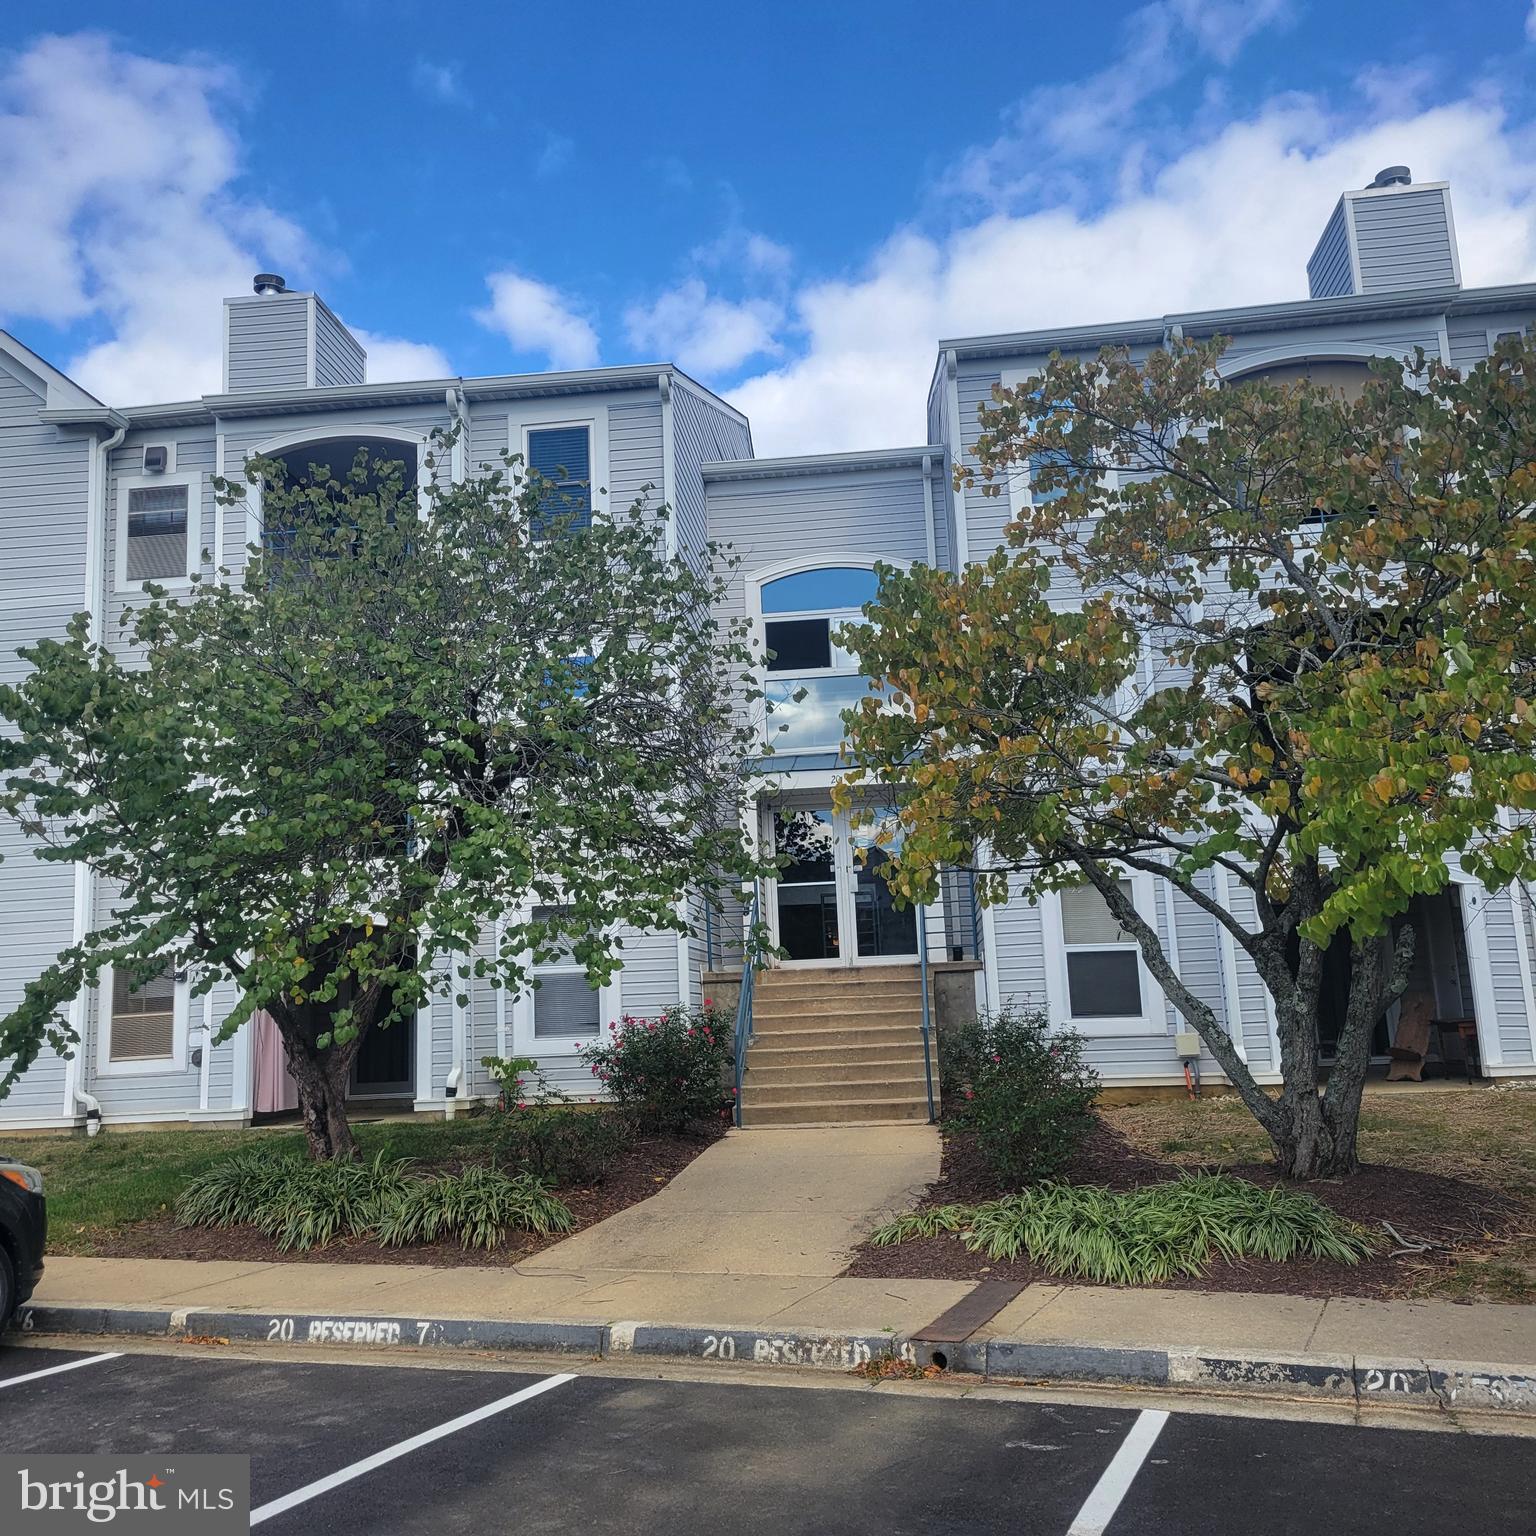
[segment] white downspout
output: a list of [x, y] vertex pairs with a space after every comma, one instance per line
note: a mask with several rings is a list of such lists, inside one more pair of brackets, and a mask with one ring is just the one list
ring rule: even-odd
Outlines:
[[[92, 645], [101, 645], [104, 629], [107, 499], [110, 454], [125, 440], [126, 425], [93, 445], [88, 465], [88, 502], [86, 524], [84, 606], [88, 616], [87, 639]], [[82, 1058], [85, 1047], [86, 997], [82, 991], [69, 1005], [68, 1022], [76, 1041], [74, 1053], [66, 1062], [62, 1115], [72, 1120], [77, 1102], [85, 1107], [87, 1135], [99, 1133], [101, 1110], [99, 1100], [81, 1089]], [[91, 873], [83, 863], [74, 864], [72, 942], [78, 946], [89, 931], [93, 916], [93, 889]]]

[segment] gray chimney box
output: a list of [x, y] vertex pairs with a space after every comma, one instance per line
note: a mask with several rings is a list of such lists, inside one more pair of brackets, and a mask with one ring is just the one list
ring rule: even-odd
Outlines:
[[358, 385], [366, 382], [366, 354], [361, 344], [316, 294], [288, 291], [282, 278], [274, 274], [257, 274], [252, 294], [224, 299], [224, 391], [232, 394], [263, 389], [289, 389]]
[[1461, 277], [1448, 182], [1414, 184], [1407, 166], [1396, 165], [1383, 168], [1367, 188], [1345, 192], [1338, 201], [1307, 265], [1310, 297], [1323, 298], [1431, 287], [1460, 287]]

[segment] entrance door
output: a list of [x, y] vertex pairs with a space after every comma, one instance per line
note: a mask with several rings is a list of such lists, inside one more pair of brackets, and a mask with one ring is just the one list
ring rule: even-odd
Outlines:
[[787, 861], [776, 879], [774, 912], [777, 940], [790, 964], [827, 965], [875, 964], [884, 961], [911, 961], [917, 954], [916, 911], [911, 908], [897, 910], [891, 890], [878, 872], [898, 844], [878, 845], [883, 832], [896, 835], [896, 812], [886, 809], [876, 810], [874, 822], [854, 829], [848, 816], [825, 805], [790, 803], [773, 807], [773, 849]]

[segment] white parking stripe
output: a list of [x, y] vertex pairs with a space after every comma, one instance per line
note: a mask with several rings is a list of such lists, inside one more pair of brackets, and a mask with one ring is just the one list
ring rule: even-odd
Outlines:
[[78, 1359], [20, 1376], [0, 1379], [0, 1389], [11, 1387], [100, 1362], [121, 1358], [121, 1352], [107, 1352]]
[[1102, 1536], [1169, 1417], [1168, 1411], [1142, 1410], [1114, 1457], [1091, 1492], [1068, 1531], [1067, 1536]]
[[570, 1372], [555, 1375], [378, 1452], [263, 1505], [252, 1512], [249, 1523], [254, 1526], [361, 1476], [389, 1462], [577, 1378]]

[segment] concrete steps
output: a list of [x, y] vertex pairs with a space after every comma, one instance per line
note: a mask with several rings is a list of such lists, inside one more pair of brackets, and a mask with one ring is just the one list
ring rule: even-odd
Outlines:
[[924, 1120], [928, 1115], [921, 1032], [922, 1014], [919, 969], [915, 966], [876, 966], [829, 970], [772, 970], [758, 975], [753, 1002], [754, 1040], [747, 1057], [742, 1106], [743, 1125], [829, 1125]]
[[882, 1101], [852, 1102], [786, 1102], [760, 1101], [743, 1103], [743, 1126], [815, 1126], [888, 1123], [902, 1121], [924, 1121], [927, 1117], [926, 1102], [903, 1097]]

